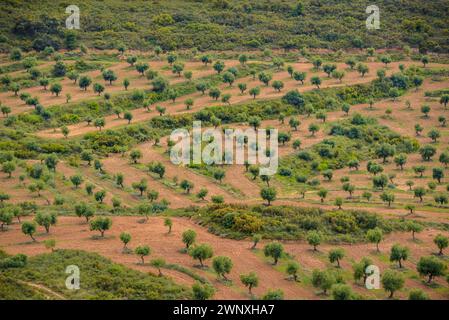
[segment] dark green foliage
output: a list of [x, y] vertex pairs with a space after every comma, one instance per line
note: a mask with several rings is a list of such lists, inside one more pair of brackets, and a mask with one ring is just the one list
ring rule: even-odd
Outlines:
[[17, 255], [0, 259], [0, 270], [3, 270], [13, 268], [21, 268], [26, 266], [28, 259], [29, 258], [25, 255], [21, 254], [17, 254]]
[[243, 205], [230, 205], [220, 204], [207, 207], [199, 210], [194, 216], [213, 233], [239, 239], [245, 237], [257, 234], [266, 239], [305, 239], [310, 231], [319, 232], [322, 242], [330, 242], [334, 243], [364, 241], [367, 230], [379, 227], [385, 234], [395, 230], [401, 230], [405, 228], [398, 220], [385, 220], [375, 214], [359, 211], [352, 211], [340, 210], [336, 212], [313, 209], [277, 206], [259, 206], [251, 207]]
[[[108, 14], [102, 14], [95, 2], [83, 1], [79, 3], [86, 20], [82, 21], [83, 32], [65, 31], [61, 15], [53, 11], [54, 6], [63, 7], [66, 3], [47, 1], [26, 4], [27, 13], [14, 2], [3, 3], [4, 11], [9, 13], [4, 16], [1, 33], [11, 39], [25, 39], [19, 42], [26, 49], [34, 48], [41, 51], [48, 46], [55, 48], [65, 47], [71, 50], [75, 48], [81, 43], [101, 49], [112, 49], [117, 47], [117, 43], [123, 42], [124, 47], [142, 49], [157, 46], [164, 50], [195, 47], [201, 50], [213, 49], [217, 50], [232, 49], [241, 47], [252, 48], [275, 47], [287, 50], [303, 46], [310, 47], [325, 47], [330, 49], [380, 47], [401, 47], [405, 44], [419, 48], [422, 53], [429, 50], [448, 51], [448, 45], [445, 41], [445, 25], [448, 6], [447, 1], [441, 0], [421, 2], [415, 1], [399, 6], [395, 3], [385, 0], [376, 3], [382, 11], [390, 13], [382, 19], [382, 28], [391, 32], [381, 34], [374, 32], [367, 33], [364, 25], [366, 2], [361, 0], [349, 2], [321, 1], [262, 1], [243, 3], [237, 0], [219, 1], [191, 1], [155, 2], [145, 6], [139, 1], [128, 1], [125, 7], [119, 2], [109, 0], [105, 4], [108, 9]], [[107, 37], [95, 35], [107, 33]]]
[[[14, 279], [41, 284], [62, 295], [69, 299], [139, 299], [145, 300], [162, 299], [183, 299], [190, 298], [189, 290], [177, 285], [168, 279], [129, 269], [113, 262], [96, 254], [73, 250], [57, 250], [50, 254], [44, 254], [29, 258], [26, 266], [18, 269], [10, 269], [3, 273], [0, 283], [4, 280], [3, 275], [9, 279]], [[76, 265], [81, 266], [82, 284], [79, 290], [67, 290], [65, 286], [65, 280], [67, 276], [64, 269], [69, 265]], [[12, 293], [6, 294], [1, 284], [0, 298], [7, 297]], [[19, 295], [20, 287], [13, 291]]]
[[8, 277], [0, 274], [0, 299], [3, 300], [45, 300], [46, 298], [45, 296], [27, 285], [19, 282], [12, 277]]

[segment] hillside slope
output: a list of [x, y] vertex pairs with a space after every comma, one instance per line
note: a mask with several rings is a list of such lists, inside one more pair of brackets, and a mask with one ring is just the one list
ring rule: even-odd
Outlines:
[[[381, 30], [368, 31], [364, 26], [368, 15], [365, 11], [371, 2], [364, 0], [345, 1], [333, 0], [269, 0], [248, 1], [226, 0], [195, 0], [149, 1], [135, 0], [125, 1], [109, 0], [97, 1], [81, 0], [76, 2], [80, 9], [80, 29], [77, 33], [78, 38], [87, 45], [103, 49], [111, 48], [123, 41], [128, 47], [143, 49], [158, 45], [167, 50], [196, 47], [201, 50], [222, 50], [226, 49], [276, 47], [287, 49], [305, 46], [334, 49], [360, 47], [399, 47], [406, 45], [428, 51], [447, 52], [449, 48], [447, 22], [449, 3], [444, 0], [425, 1], [415, 0], [398, 1], [380, 0], [375, 3], [380, 8]], [[28, 1], [6, 0], [2, 2], [2, 17], [0, 24], [0, 49], [7, 50], [12, 46], [42, 50], [47, 44], [57, 48], [64, 48], [65, 19], [69, 16], [64, 11], [69, 2], [58, 0]]]

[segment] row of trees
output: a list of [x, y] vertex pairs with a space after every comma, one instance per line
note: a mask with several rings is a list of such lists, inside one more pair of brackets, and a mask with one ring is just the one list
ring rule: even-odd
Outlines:
[[[331, 288], [334, 299], [353, 298], [352, 292], [347, 293], [347, 287], [337, 273], [329, 270], [322, 271], [314, 270], [312, 274], [312, 284], [326, 293]], [[196, 232], [192, 230], [187, 230], [181, 235], [187, 251], [192, 258], [199, 261], [201, 268], [205, 266], [204, 261], [213, 257], [213, 250], [208, 244], [196, 244]], [[444, 275], [445, 265], [438, 259], [434, 257], [422, 257], [417, 264], [419, 274], [428, 277], [429, 284], [436, 277]], [[37, 214], [34, 222], [24, 222], [21, 230], [35, 241], [33, 236], [36, 231], [36, 223], [45, 227], [48, 233], [50, 226], [56, 224], [56, 216], [49, 214]], [[394, 292], [402, 288], [404, 280], [403, 276], [395, 271], [387, 270], [382, 277], [382, 283], [386, 291], [390, 292], [390, 297], [393, 297]], [[229, 257], [221, 256], [215, 256], [212, 262], [212, 266], [218, 278], [225, 281], [230, 280], [226, 277], [231, 272], [233, 265], [232, 261]], [[277, 264], [279, 259], [286, 256], [283, 245], [278, 242], [269, 242], [263, 249], [264, 255], [273, 259], [273, 264]], [[397, 262], [399, 268], [403, 268], [403, 262], [409, 258], [409, 251], [407, 247], [396, 244], [391, 247], [390, 262]], [[107, 217], [100, 216], [90, 222], [90, 229], [99, 231], [104, 238], [104, 232], [110, 229], [113, 221]], [[353, 265], [354, 275], [354, 280], [365, 279], [369, 275], [366, 271], [366, 267], [372, 263], [365, 257], [361, 262]], [[336, 268], [341, 268], [341, 262], [345, 255], [344, 249], [336, 248], [328, 251], [328, 258], [331, 263], [336, 263]], [[250, 294], [252, 289], [258, 285], [259, 280], [255, 273], [249, 273], [240, 275], [242, 283], [247, 286]], [[367, 231], [367, 240], [376, 244], [376, 248], [379, 252], [379, 244], [383, 238], [383, 231], [377, 228]], [[322, 240], [321, 234], [312, 230], [307, 236], [307, 240], [315, 252]], [[443, 255], [443, 249], [448, 247], [449, 242], [448, 238], [442, 235], [437, 235], [433, 241], [439, 249], [439, 255]], [[293, 261], [287, 263], [286, 272], [293, 280], [298, 281], [298, 275], [299, 265]], [[151, 254], [151, 249], [144, 244], [135, 248], [134, 252], [139, 256], [143, 265], [145, 257]], [[87, 222], [94, 213], [84, 204], [79, 204], [76, 210], [77, 215], [81, 216], [86, 212], [90, 211], [86, 216]], [[161, 268], [166, 265], [164, 259], [155, 259], [150, 264], [159, 269], [159, 274], [162, 275]], [[119, 235], [125, 249], [131, 240], [131, 235], [125, 232]], [[414, 233], [422, 230], [421, 226], [411, 220], [408, 224], [408, 229]], [[168, 227], [168, 233], [171, 233], [173, 222], [169, 217], [164, 220], [164, 225]], [[253, 250], [262, 237], [256, 234], [253, 238], [254, 243]], [[344, 289], [339, 285], [345, 285]]]

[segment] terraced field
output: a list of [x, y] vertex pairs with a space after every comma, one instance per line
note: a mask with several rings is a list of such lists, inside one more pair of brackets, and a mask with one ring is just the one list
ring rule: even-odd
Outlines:
[[[446, 267], [447, 256], [439, 254], [434, 240], [437, 235], [448, 237], [448, 140], [446, 95], [449, 89], [449, 67], [441, 56], [435, 55], [425, 64], [409, 57], [384, 63], [385, 56], [396, 55], [396, 51], [376, 52], [372, 57], [361, 52], [355, 57], [348, 53], [346, 57], [323, 55], [321, 68], [316, 65], [321, 52], [305, 55], [298, 52], [280, 53], [267, 57], [256, 51], [228, 59], [224, 53], [211, 52], [194, 55], [179, 53], [175, 62], [169, 62], [169, 53], [99, 51], [93, 50], [88, 53], [75, 52], [75, 59], [66, 52], [58, 62], [38, 57], [34, 68], [50, 79], [46, 89], [26, 70], [10, 71], [0, 93], [1, 106], [6, 106], [1, 125], [0, 160], [3, 172], [0, 178], [1, 216], [0, 248], [9, 254], [41, 255], [46, 252], [45, 240], [56, 239], [56, 249], [71, 249], [94, 252], [132, 269], [157, 275], [158, 269], [151, 260], [163, 258], [162, 276], [186, 288], [198, 281], [215, 287], [214, 299], [239, 299], [260, 298], [270, 290], [280, 289], [285, 299], [327, 299], [333, 297], [334, 287], [324, 294], [314, 279], [317, 270], [334, 274], [334, 282], [346, 283], [353, 298], [382, 299], [389, 297], [384, 290], [369, 290], [353, 278], [353, 267], [365, 256], [383, 271], [393, 270], [404, 282], [394, 296], [406, 300], [412, 290], [419, 289], [433, 299], [447, 299], [449, 295], [444, 272], [429, 285], [416, 269], [422, 256], [435, 256]], [[193, 120], [203, 120], [203, 128], [244, 129], [256, 125], [260, 129], [274, 128], [288, 137], [276, 152], [280, 165], [276, 174], [268, 178], [252, 173], [258, 166], [230, 165], [175, 165], [169, 160], [170, 134], [176, 128], [191, 129]], [[196, 244], [210, 244], [214, 256], [228, 256], [234, 263], [226, 280], [218, 279], [211, 258], [201, 268], [183, 248], [183, 232], [189, 229], [196, 231]], [[90, 222], [107, 216], [111, 222], [104, 237], [97, 237], [79, 211], [79, 204], [86, 204], [96, 215]], [[71, 298], [64, 290], [47, 283], [33, 283], [23, 279], [23, 285], [36, 289], [45, 299]], [[130, 249], [147, 244], [152, 250], [146, 264], [140, 264], [138, 254], [123, 252], [120, 238], [124, 231], [131, 235]], [[34, 241], [21, 231], [25, 222], [38, 221], [39, 215], [57, 215], [57, 220], [46, 233], [42, 221], [33, 234]], [[390, 258], [390, 250], [396, 244], [407, 247], [410, 253], [401, 269]], [[284, 252], [275, 266], [264, 253], [264, 248], [279, 240]], [[259, 282], [250, 295], [239, 277], [251, 271], [257, 274]], [[328, 260], [328, 253], [338, 247], [346, 252], [339, 269]], [[381, 228], [380, 253], [368, 235], [374, 227]], [[311, 250], [309, 235], [315, 231], [321, 236], [318, 252]], [[408, 229], [411, 221], [423, 228], [413, 241]], [[53, 71], [57, 63], [63, 63], [68, 73], [54, 78]], [[292, 281], [287, 272], [297, 262], [299, 281]], [[67, 76], [86, 64], [91, 70], [79, 72], [76, 83]], [[85, 90], [79, 86], [82, 77], [88, 77], [92, 82]], [[135, 65], [148, 64], [147, 74], [138, 74]], [[111, 84], [103, 79], [104, 72], [113, 73], [116, 78]], [[251, 249], [254, 235], [263, 235], [256, 249]], [[63, 87], [57, 95], [50, 92], [55, 82]], [[165, 81], [164, 90], [158, 91], [156, 78]], [[2, 57], [2, 68], [12, 68], [6, 57]], [[344, 60], [356, 58], [354, 70]], [[103, 91], [94, 93], [94, 84], [101, 84]], [[366, 227], [364, 220], [375, 219], [372, 227]], [[132, 65], [125, 61], [134, 55], [137, 61]], [[321, 85], [312, 84], [313, 77], [321, 79]], [[20, 84], [16, 95], [11, 84]], [[168, 221], [173, 224], [173, 230], [167, 233]], [[255, 88], [261, 90], [255, 96], [249, 93]], [[153, 168], [155, 164], [164, 169], [162, 173]], [[369, 70], [366, 74], [358, 71], [364, 66]], [[299, 79], [299, 73], [305, 73], [303, 84]], [[340, 81], [335, 70], [344, 72]], [[263, 194], [268, 190], [272, 193], [271, 199]], [[125, 79], [130, 80], [127, 88], [122, 84]], [[204, 93], [197, 89], [204, 83]], [[205, 57], [213, 61], [205, 65]]]

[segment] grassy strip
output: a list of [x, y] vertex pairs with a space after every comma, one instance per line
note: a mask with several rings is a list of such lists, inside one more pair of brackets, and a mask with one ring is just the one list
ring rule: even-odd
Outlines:
[[177, 264], [168, 264], [164, 265], [164, 267], [165, 269], [174, 270], [185, 274], [197, 281], [198, 281], [203, 284], [207, 284], [212, 285], [207, 279], [197, 274], [188, 268], [185, 267]]
[[[42, 284], [52, 290], [65, 296], [69, 299], [166, 299], [183, 299], [190, 298], [190, 292], [184, 287], [174, 284], [171, 280], [130, 269], [103, 257], [97, 254], [76, 250], [57, 250], [52, 253], [39, 255], [29, 258], [26, 267], [3, 270], [3, 275], [24, 281], [30, 281], [37, 284]], [[67, 276], [63, 271], [67, 265], [75, 265], [80, 267], [82, 278], [82, 284], [79, 290], [68, 290], [65, 285], [65, 280]]]

